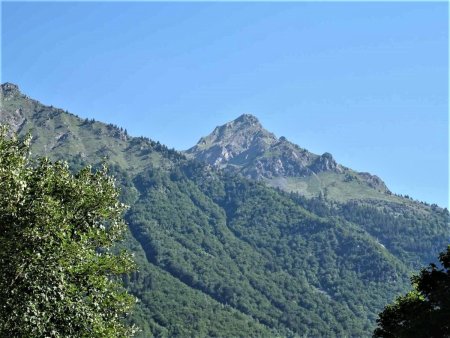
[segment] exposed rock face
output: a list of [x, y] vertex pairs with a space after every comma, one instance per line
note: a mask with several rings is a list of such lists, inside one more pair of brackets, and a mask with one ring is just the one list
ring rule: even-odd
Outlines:
[[311, 170], [317, 173], [319, 172], [328, 171], [332, 171], [341, 172], [343, 171], [341, 166], [337, 164], [331, 154], [327, 152], [317, 158], [311, 166]]
[[264, 129], [256, 117], [248, 114], [244, 114], [235, 120], [215, 128], [211, 134], [201, 138], [197, 145], [186, 151], [187, 154], [215, 166], [224, 167], [230, 165], [234, 167], [239, 167], [242, 174], [250, 178], [256, 179], [291, 176], [303, 176], [310, 175], [315, 172], [328, 171], [342, 171], [341, 167], [337, 164], [329, 153], [319, 156], [311, 153], [290, 142], [284, 136], [277, 139], [275, 135]]
[[230, 162], [233, 164], [246, 161], [253, 157], [263, 153], [273, 144], [277, 142], [275, 135], [263, 129], [256, 117], [248, 114], [244, 114], [235, 120], [215, 128], [211, 134], [200, 139], [196, 146], [186, 151], [186, 153], [194, 156], [200, 160], [216, 166], [221, 166]]
[[386, 185], [385, 184], [378, 176], [369, 174], [370, 173], [364, 172], [360, 172], [359, 175], [368, 185], [375, 189], [382, 191], [390, 192]]
[[2, 100], [6, 100], [16, 95], [19, 95], [20, 93], [19, 87], [17, 85], [10, 83], [5, 83], [1, 85], [1, 88]]
[[221, 126], [216, 127], [210, 135], [201, 138], [197, 144], [185, 152], [189, 156], [214, 166], [241, 173], [245, 177], [258, 180], [264, 179], [296, 177], [305, 177], [326, 172], [342, 175], [341, 179], [349, 182], [354, 179], [380, 191], [389, 191], [380, 179], [367, 173], [357, 173], [337, 163], [330, 153], [325, 153], [319, 156], [308, 151], [290, 142], [284, 136], [277, 139], [275, 135], [264, 129], [256, 117], [245, 113], [236, 119]]
[[5, 105], [9, 104], [10, 101], [17, 97], [22, 95], [17, 85], [9, 83], [1, 84], [0, 99], [0, 124], [4, 124], [8, 125], [13, 132], [17, 132], [26, 121], [26, 115], [22, 108], [14, 109], [13, 113], [9, 112], [5, 109]]

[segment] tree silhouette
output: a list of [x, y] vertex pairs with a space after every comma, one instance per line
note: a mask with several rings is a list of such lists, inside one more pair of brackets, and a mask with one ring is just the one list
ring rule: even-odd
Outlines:
[[440, 254], [439, 260], [444, 268], [439, 268], [434, 264], [430, 264], [428, 268], [422, 270], [419, 275], [414, 276], [411, 278], [413, 290], [404, 296], [397, 298], [394, 304], [387, 306], [381, 314], [380, 312], [377, 322], [379, 326], [374, 333], [374, 337], [412, 337], [419, 338], [423, 337], [432, 338], [450, 337], [450, 244], [446, 251]]

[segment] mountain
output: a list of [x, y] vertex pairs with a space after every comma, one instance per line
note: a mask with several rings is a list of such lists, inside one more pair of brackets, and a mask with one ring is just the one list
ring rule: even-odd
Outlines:
[[[195, 336], [246, 337], [300, 336], [311, 337], [362, 337], [371, 335], [378, 312], [396, 296], [409, 288], [409, 274], [418, 267], [427, 264], [449, 242], [449, 211], [392, 195], [396, 200], [379, 199], [365, 204], [359, 200], [331, 201], [322, 196], [311, 198], [267, 186], [267, 179], [255, 180], [235, 174], [243, 169], [235, 163], [236, 169], [230, 170], [189, 158], [193, 153], [182, 154], [147, 138], [130, 136], [123, 128], [79, 117], [29, 98], [13, 84], [2, 84], [1, 92], [0, 123], [6, 123], [20, 136], [32, 132], [32, 156], [47, 156], [54, 160], [66, 160], [74, 171], [89, 163], [95, 167], [106, 161], [122, 192], [121, 199], [130, 206], [125, 216], [129, 226], [129, 232], [122, 246], [134, 252], [139, 269], [123, 279], [126, 287], [140, 300], [131, 320], [142, 329], [141, 337]], [[247, 149], [267, 149], [276, 149], [273, 135], [261, 129], [251, 116], [244, 116], [235, 125], [250, 124], [261, 137], [250, 137], [246, 128], [238, 137], [225, 128], [217, 131], [215, 138], [205, 139], [205, 145], [220, 138], [228, 142], [235, 139], [233, 148], [227, 150], [235, 159]], [[305, 165], [313, 172], [318, 157], [311, 154], [311, 164]], [[337, 164], [335, 170], [346, 170]], [[385, 193], [372, 188], [380, 196]]]
[[215, 128], [211, 134], [201, 138], [197, 144], [185, 152], [188, 157], [203, 161], [217, 167], [226, 169], [241, 174], [247, 178], [264, 181], [270, 185], [291, 192], [297, 192], [308, 197], [315, 197], [322, 195], [333, 200], [346, 201], [353, 199], [366, 199], [395, 200], [390, 191], [379, 177], [363, 172], [357, 172], [337, 163], [329, 152], [318, 156], [290, 142], [284, 137], [278, 138], [273, 134], [264, 129], [256, 117], [249, 114], [243, 114], [235, 120]]

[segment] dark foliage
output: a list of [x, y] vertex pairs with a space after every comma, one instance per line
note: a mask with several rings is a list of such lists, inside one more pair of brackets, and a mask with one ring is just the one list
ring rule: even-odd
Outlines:
[[374, 337], [383, 337], [387, 338], [396, 337], [438, 338], [443, 337], [450, 337], [450, 244], [445, 252], [441, 253], [439, 259], [443, 268], [439, 268], [434, 264], [430, 264], [428, 268], [421, 271], [419, 275], [412, 277], [413, 290], [406, 295], [398, 298], [395, 303], [386, 307], [384, 311], [380, 314], [377, 322], [379, 326], [374, 333]]

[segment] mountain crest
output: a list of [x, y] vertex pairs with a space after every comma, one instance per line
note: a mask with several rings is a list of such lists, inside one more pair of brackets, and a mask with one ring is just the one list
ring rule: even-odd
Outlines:
[[216, 127], [212, 134], [215, 134], [219, 136], [224, 139], [229, 136], [231, 136], [243, 133], [247, 134], [256, 135], [257, 133], [268, 134], [266, 135], [272, 134], [265, 130], [262, 126], [258, 119], [254, 116], [250, 114], [243, 114], [234, 120], [224, 124], [224, 125]]
[[[248, 178], [268, 181], [281, 188], [290, 190], [294, 185], [310, 191], [312, 186], [316, 195], [331, 190], [340, 190], [336, 182], [341, 182], [345, 185], [353, 185], [356, 192], [359, 182], [371, 189], [375, 189], [383, 193], [388, 191], [383, 182], [375, 176], [365, 173], [358, 173], [337, 163], [331, 154], [327, 152], [321, 155], [314, 154], [292, 143], [282, 136], [278, 139], [275, 135], [264, 128], [256, 117], [250, 114], [243, 114], [234, 120], [215, 128], [211, 134], [201, 138], [195, 146], [185, 152], [188, 156], [215, 166], [240, 173]], [[330, 184], [330, 174], [333, 178]]]
[[233, 121], [231, 122], [238, 123], [257, 124], [259, 124], [259, 121], [256, 116], [253, 115], [248, 113], [244, 113]]
[[236, 119], [221, 126], [216, 127], [210, 135], [201, 138], [195, 146], [186, 151], [186, 154], [193, 156], [200, 160], [216, 166], [221, 166], [229, 162], [241, 161], [262, 153], [267, 150], [270, 146], [278, 141], [275, 135], [264, 129], [256, 117], [250, 114], [243, 114]]
[[17, 95], [20, 95], [21, 93], [18, 86], [17, 85], [12, 83], [7, 82], [3, 84], [1, 84], [1, 91], [2, 99], [6, 99]]

